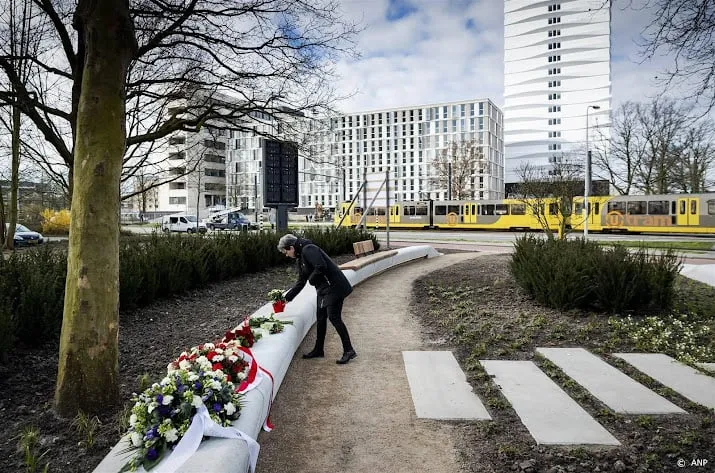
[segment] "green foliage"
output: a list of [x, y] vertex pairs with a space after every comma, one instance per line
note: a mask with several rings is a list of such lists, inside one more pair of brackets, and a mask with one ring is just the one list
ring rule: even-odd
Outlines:
[[[23, 432], [20, 434], [18, 447], [22, 452], [25, 465], [25, 471], [28, 473], [33, 473], [37, 472], [42, 458], [46, 455], [47, 451], [40, 453], [40, 434], [38, 429], [32, 425], [24, 428]], [[45, 464], [41, 472], [47, 472], [49, 468], [49, 464]]]
[[643, 247], [632, 252], [621, 246], [605, 248], [596, 243], [583, 240], [549, 240], [527, 235], [517, 239], [511, 263], [511, 270], [516, 282], [541, 304], [562, 310], [577, 309], [588, 310], [592, 309], [615, 313], [670, 307], [673, 303], [675, 294], [675, 283], [681, 264], [679, 259], [671, 249], [657, 255], [649, 254]]
[[[181, 293], [188, 290], [204, 287], [213, 282], [224, 280], [289, 262], [276, 248], [280, 236], [274, 232], [250, 233], [225, 233], [210, 236], [198, 235], [161, 235], [122, 237], [120, 241], [120, 307], [124, 311], [148, 304], [159, 298]], [[35, 249], [14, 253], [7, 259], [0, 259], [0, 355], [11, 349], [15, 340], [35, 344], [58, 338], [61, 327], [66, 273], [66, 252], [46, 245]], [[352, 253], [352, 243], [375, 237], [368, 233], [351, 229], [308, 230], [305, 235], [331, 255]]]
[[95, 415], [91, 417], [80, 410], [73, 420], [71, 425], [83, 439], [82, 444], [88, 449], [93, 447], [95, 440], [95, 436], [101, 423]]
[[[44, 246], [34, 250], [14, 253], [0, 264], [0, 304], [4, 307], [0, 311], [0, 319], [4, 319], [3, 325], [8, 325], [13, 328], [15, 337], [24, 343], [35, 344], [42, 340], [55, 338], [59, 335], [63, 311], [64, 289], [66, 274], [66, 258], [64, 253], [53, 249], [49, 246]], [[10, 319], [1, 315], [8, 311]]]

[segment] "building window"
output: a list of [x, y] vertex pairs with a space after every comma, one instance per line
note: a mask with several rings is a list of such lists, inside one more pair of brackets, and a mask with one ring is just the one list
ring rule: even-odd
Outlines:
[[556, 151], [561, 149], [561, 144], [559, 143], [553, 143], [548, 145], [549, 147], [549, 151]]
[[172, 190], [177, 190], [186, 189], [186, 183], [184, 182], [170, 182], [169, 185], [169, 189]]
[[554, 75], [562, 73], [561, 72], [561, 68], [551, 68], [548, 70], [548, 74], [550, 75]]
[[561, 98], [561, 94], [559, 93], [553, 93], [548, 95], [548, 100], [556, 100]]
[[548, 35], [548, 37], [556, 37], [561, 35], [561, 30], [549, 30]]
[[554, 119], [549, 119], [548, 122], [549, 125], [560, 125], [561, 123], [561, 118], [552, 118]]
[[555, 81], [549, 81], [548, 83], [548, 87], [556, 87], [561, 86], [561, 81], [559, 80]]
[[548, 137], [550, 138], [554, 138], [561, 137], [561, 132], [559, 131], [549, 131], [548, 133]]
[[561, 23], [561, 17], [549, 17], [548, 19], [548, 23], [549, 25]]
[[186, 197], [170, 197], [169, 200], [169, 204], [174, 205], [185, 205], [186, 203]]
[[548, 12], [557, 11], [561, 9], [561, 5], [559, 4], [548, 5]]
[[553, 55], [548, 57], [548, 62], [557, 62], [561, 60], [561, 56], [559, 55]]
[[551, 113], [559, 112], [561, 111], [561, 107], [560, 105], [557, 105], [553, 106], [549, 106], [548, 112]]
[[561, 43], [559, 42], [548, 43], [548, 49], [551, 50], [556, 49], [560, 49], [561, 47]]

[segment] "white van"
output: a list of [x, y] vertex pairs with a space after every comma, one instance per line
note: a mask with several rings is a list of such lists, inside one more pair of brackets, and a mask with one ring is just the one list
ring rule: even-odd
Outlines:
[[166, 233], [173, 231], [176, 232], [180, 232], [193, 233], [197, 231], [197, 226], [200, 233], [207, 233], [207, 228], [205, 222], [198, 222], [196, 216], [181, 214], [176, 214], [174, 215], [167, 215], [162, 218], [161, 230]]

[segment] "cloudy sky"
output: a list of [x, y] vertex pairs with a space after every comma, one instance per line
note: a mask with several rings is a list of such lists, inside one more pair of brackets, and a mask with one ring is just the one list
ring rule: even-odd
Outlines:
[[[342, 0], [345, 16], [359, 22], [363, 27], [357, 48], [361, 53], [361, 58], [338, 63], [338, 72], [342, 77], [338, 87], [342, 94], [356, 93], [351, 97], [340, 104], [342, 111], [350, 112], [489, 97], [499, 106], [503, 106], [503, 33], [504, 29], [503, 0]], [[626, 100], [645, 101], [657, 94], [655, 76], [669, 63], [665, 57], [643, 63], [639, 55], [638, 41], [642, 30], [650, 20], [649, 12], [633, 6], [640, 0], [615, 0], [612, 9], [612, 108]]]

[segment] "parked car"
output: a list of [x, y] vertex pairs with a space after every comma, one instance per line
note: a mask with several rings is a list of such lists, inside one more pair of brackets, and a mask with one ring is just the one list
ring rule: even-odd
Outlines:
[[[14, 246], [33, 246], [38, 245], [44, 243], [44, 239], [43, 235], [37, 232], [32, 231], [23, 225], [21, 224], [16, 224], [14, 238]], [[6, 223], [6, 232], [9, 228], [9, 225], [10, 224]]]
[[196, 217], [192, 215], [176, 214], [174, 215], [167, 215], [162, 218], [161, 230], [166, 233], [173, 231], [176, 232], [181, 232], [192, 233], [196, 232], [197, 228], [200, 233], [206, 233], [207, 228], [204, 222], [198, 222]]
[[252, 227], [252, 222], [243, 214], [239, 212], [233, 212], [223, 215], [210, 217], [206, 219], [206, 225], [209, 230], [240, 230], [245, 231]]

